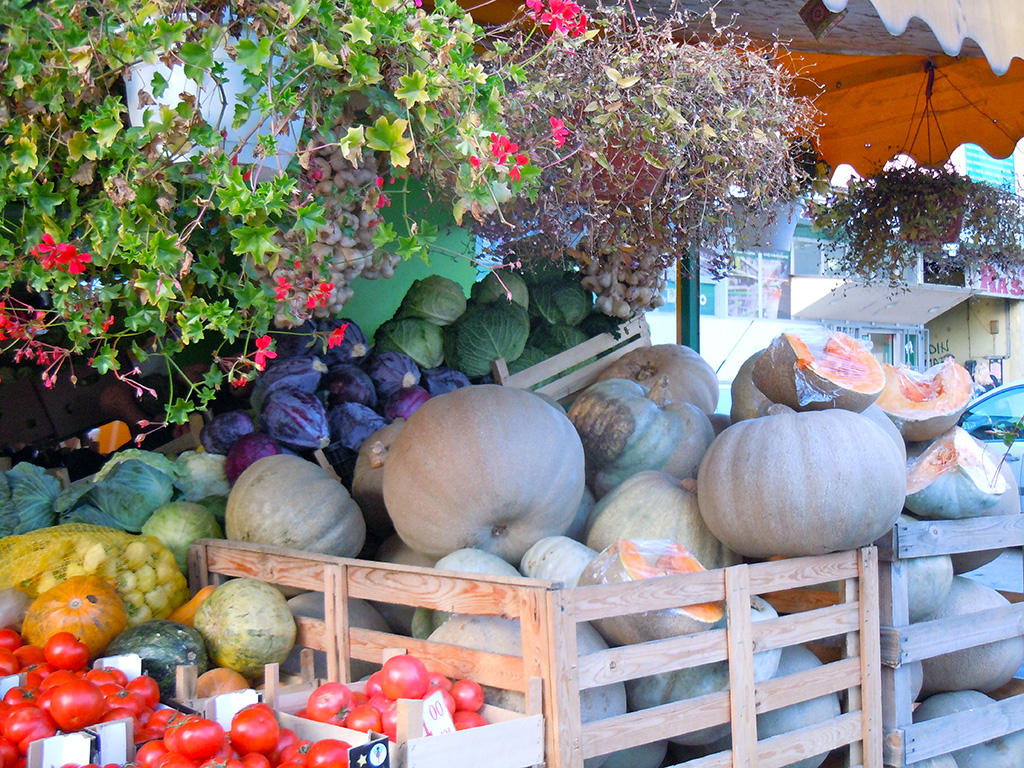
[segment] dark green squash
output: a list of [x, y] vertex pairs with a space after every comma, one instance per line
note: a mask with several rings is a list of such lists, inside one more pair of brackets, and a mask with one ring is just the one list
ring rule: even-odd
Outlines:
[[151, 620], [127, 629], [116, 637], [107, 647], [105, 655], [109, 656], [134, 653], [142, 658], [143, 671], [158, 682], [162, 699], [168, 699], [174, 694], [176, 670], [178, 665], [194, 665], [198, 675], [210, 669], [205, 641], [198, 631], [186, 625], [166, 620]]

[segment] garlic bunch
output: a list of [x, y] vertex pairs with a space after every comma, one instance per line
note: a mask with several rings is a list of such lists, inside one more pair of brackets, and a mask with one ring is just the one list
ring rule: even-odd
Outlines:
[[666, 261], [655, 252], [638, 253], [630, 248], [603, 249], [595, 254], [573, 251], [574, 258], [580, 266], [582, 274], [581, 285], [595, 294], [595, 307], [606, 315], [626, 320], [641, 312], [657, 308], [665, 303], [664, 291], [666, 284]]

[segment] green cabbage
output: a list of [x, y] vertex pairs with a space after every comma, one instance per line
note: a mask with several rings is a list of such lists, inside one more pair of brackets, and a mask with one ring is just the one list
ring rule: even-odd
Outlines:
[[66, 496], [61, 501], [60, 522], [79, 522], [106, 526], [136, 534], [154, 510], [170, 501], [174, 492], [172, 476], [143, 461], [129, 459], [117, 463], [98, 480], [93, 480], [89, 486], [75, 484], [65, 492]]
[[514, 360], [521, 356], [529, 333], [529, 317], [527, 311], [515, 303], [496, 303], [479, 306], [466, 314], [445, 331], [445, 357], [448, 365], [458, 369], [470, 377], [484, 376], [490, 372], [492, 361], [499, 358]]
[[93, 477], [93, 481], [100, 481], [120, 463], [130, 460], [139, 461], [147, 464], [173, 478], [176, 472], [174, 462], [163, 454], [136, 448], [118, 450]]
[[548, 356], [554, 356], [588, 340], [589, 336], [582, 329], [568, 325], [542, 326], [536, 328], [530, 335], [529, 344], [541, 350]]
[[547, 359], [550, 356], [537, 347], [533, 346], [528, 343], [524, 348], [522, 353], [516, 360], [506, 363], [510, 373], [514, 374], [533, 366]]
[[499, 301], [508, 303], [511, 293], [511, 301], [528, 310], [529, 304], [529, 294], [527, 284], [521, 275], [503, 269], [500, 275], [494, 271], [490, 271], [483, 279], [472, 286], [471, 293], [471, 300], [481, 304]]
[[395, 316], [397, 318], [415, 318], [425, 320], [437, 326], [446, 326], [453, 322], [465, 311], [467, 301], [462, 287], [451, 279], [438, 275], [432, 275], [425, 278], [414, 281], [408, 290]]
[[580, 285], [578, 277], [570, 273], [562, 278], [546, 281], [534, 287], [531, 293], [531, 314], [539, 317], [551, 325], [577, 325], [587, 316], [591, 309], [591, 295]]
[[225, 475], [226, 456], [189, 450], [181, 453], [174, 462], [175, 474], [173, 480], [175, 487], [182, 491], [182, 498], [187, 501], [195, 502], [210, 496], [221, 496], [225, 497], [229, 494], [231, 486]]
[[172, 552], [179, 567], [184, 573], [187, 569], [187, 556], [189, 547], [194, 540], [202, 538], [223, 538], [223, 531], [214, 516], [205, 506], [187, 501], [176, 501], [157, 508], [142, 527], [141, 533], [155, 537], [160, 541]]
[[389, 320], [379, 327], [374, 335], [375, 352], [392, 351], [402, 353], [413, 359], [420, 368], [434, 368], [440, 366], [444, 360], [444, 348], [441, 327], [427, 320], [414, 318]]
[[0, 536], [5, 536], [24, 533], [53, 525], [56, 521], [57, 513], [55, 507], [55, 502], [61, 490], [59, 481], [39, 466], [26, 462], [21, 462], [0, 476]]

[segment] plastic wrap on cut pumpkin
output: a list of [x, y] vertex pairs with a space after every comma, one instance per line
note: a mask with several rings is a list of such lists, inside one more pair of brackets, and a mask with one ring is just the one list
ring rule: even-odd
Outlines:
[[788, 333], [780, 334], [759, 357], [754, 365], [752, 379], [757, 388], [773, 402], [785, 404], [798, 411], [838, 408], [861, 412], [873, 403], [885, 385], [885, 375], [880, 364], [867, 345], [841, 332], [818, 336], [799, 336]]
[[908, 442], [919, 442], [934, 439], [955, 425], [971, 399], [973, 381], [966, 369], [953, 360], [949, 359], [922, 372], [903, 366], [884, 365], [886, 379], [885, 386], [877, 401], [877, 405], [887, 414]]

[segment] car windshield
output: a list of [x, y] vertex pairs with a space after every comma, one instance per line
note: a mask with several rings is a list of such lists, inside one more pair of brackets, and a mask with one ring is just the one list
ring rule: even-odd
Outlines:
[[1002, 440], [1001, 436], [995, 434], [995, 430], [1006, 430], [1014, 426], [1024, 414], [1024, 385], [997, 393], [971, 407], [963, 416], [960, 423], [962, 427], [975, 437], [984, 440]]

